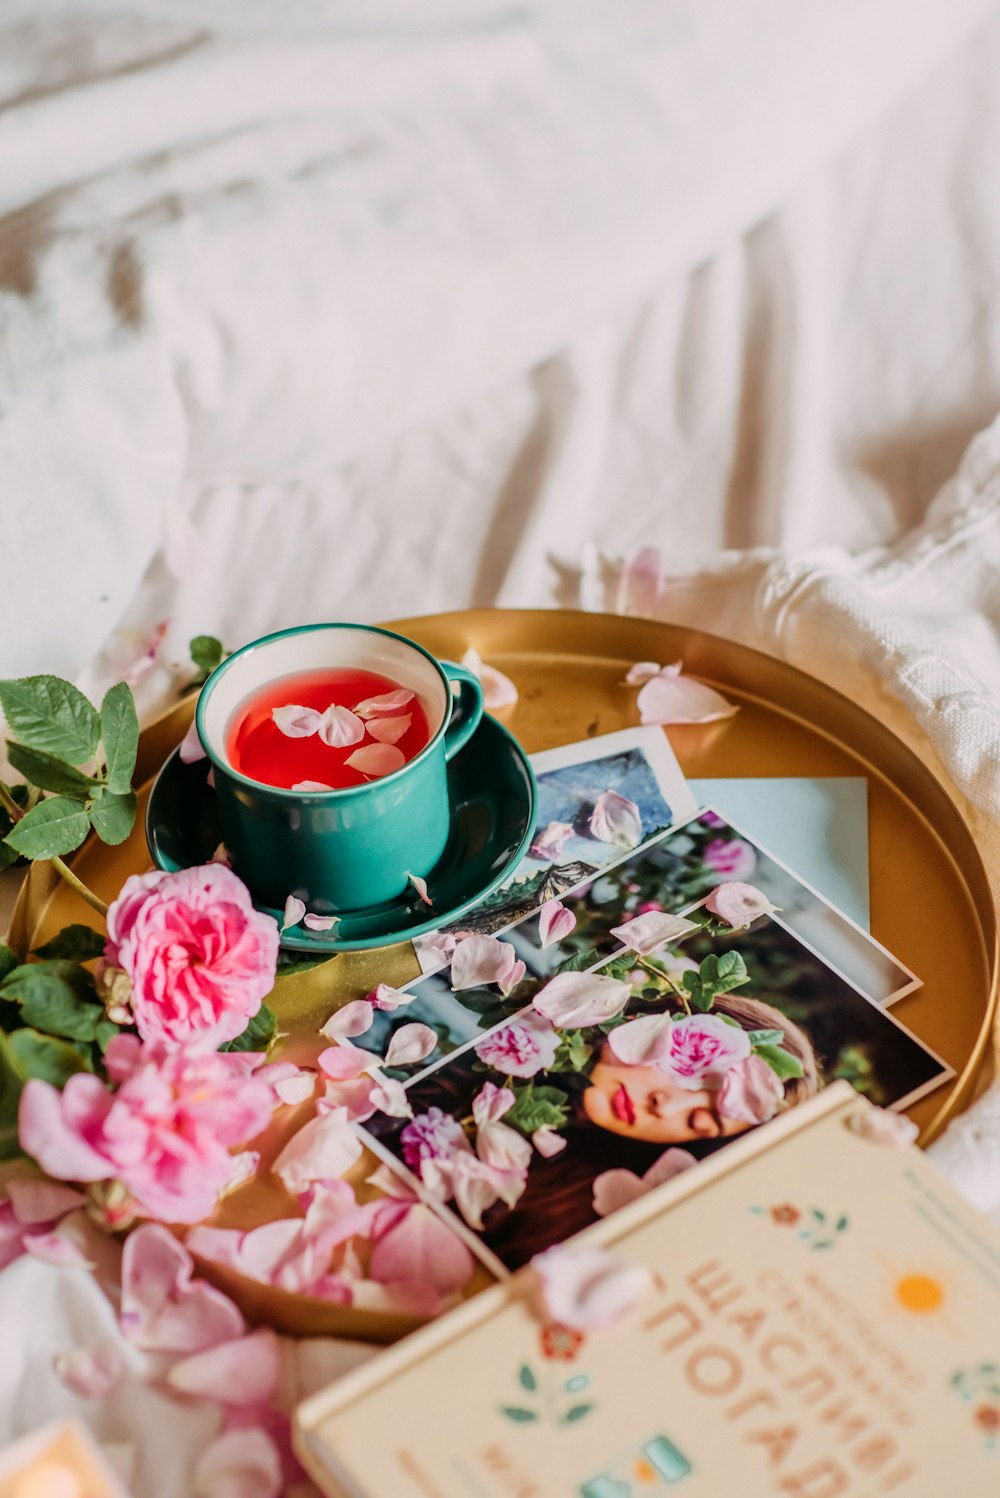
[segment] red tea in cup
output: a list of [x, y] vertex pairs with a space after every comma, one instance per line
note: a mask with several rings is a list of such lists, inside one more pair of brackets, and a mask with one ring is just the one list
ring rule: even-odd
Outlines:
[[430, 737], [426, 715], [417, 694], [382, 674], [355, 668], [333, 668], [289, 675], [275, 679], [243, 701], [234, 711], [226, 732], [226, 752], [233, 770], [251, 779], [275, 787], [309, 791], [333, 790], [362, 785], [399, 769], [425, 747]]

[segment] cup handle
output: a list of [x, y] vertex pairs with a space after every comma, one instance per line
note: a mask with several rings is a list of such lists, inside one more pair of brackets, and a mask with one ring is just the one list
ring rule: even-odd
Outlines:
[[449, 761], [468, 741], [479, 725], [484, 709], [483, 687], [473, 673], [465, 668], [450, 662], [441, 662], [442, 667], [449, 680], [459, 685], [459, 693], [452, 696], [451, 717], [445, 732], [445, 758]]

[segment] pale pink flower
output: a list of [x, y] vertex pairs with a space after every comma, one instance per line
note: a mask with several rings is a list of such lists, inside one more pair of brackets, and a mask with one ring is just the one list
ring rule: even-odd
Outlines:
[[384, 1060], [384, 1065], [391, 1068], [405, 1067], [414, 1065], [425, 1059], [437, 1048], [439, 1039], [437, 1033], [425, 1024], [413, 1023], [403, 1025], [392, 1034]]
[[704, 864], [711, 872], [724, 880], [742, 880], [754, 872], [757, 861], [756, 853], [752, 846], [741, 838], [717, 838], [712, 840], [705, 846], [702, 856]]
[[716, 886], [705, 901], [705, 908], [734, 930], [747, 928], [759, 917], [779, 910], [757, 887], [741, 882], [726, 882]]
[[619, 1060], [632, 1065], [656, 1065], [683, 1089], [695, 1091], [707, 1086], [719, 1085], [725, 1073], [751, 1054], [751, 1046], [747, 1034], [741, 1027], [728, 1024], [718, 1015], [699, 1013], [673, 1020], [666, 1016], [644, 1016], [628, 1022], [611, 1031], [608, 1040], [611, 1050]]
[[698, 928], [696, 923], [670, 913], [658, 910], [647, 910], [619, 926], [611, 928], [611, 934], [615, 936], [629, 949], [641, 955], [649, 955], [668, 942], [680, 939]]
[[567, 972], [554, 975], [532, 998], [532, 1007], [558, 1029], [572, 1029], [605, 1022], [622, 1012], [631, 996], [631, 985], [604, 974]]
[[123, 1334], [138, 1347], [148, 1351], [193, 1352], [241, 1336], [245, 1328], [242, 1315], [232, 1301], [205, 1281], [193, 1279], [194, 1263], [190, 1252], [173, 1234], [158, 1224], [144, 1224], [135, 1229], [126, 1240], [121, 1263], [122, 1287], [120, 1320]]
[[424, 1161], [432, 1159], [448, 1158], [458, 1150], [469, 1150], [471, 1146], [460, 1124], [448, 1114], [436, 1107], [432, 1107], [425, 1113], [416, 1115], [401, 1131], [400, 1140], [402, 1145], [404, 1161], [409, 1168], [419, 1175]]
[[168, 1222], [194, 1222], [207, 1215], [228, 1183], [233, 1169], [229, 1150], [260, 1132], [270, 1119], [275, 1101], [270, 1087], [247, 1073], [245, 1059], [234, 1053], [168, 1051], [161, 1043], [142, 1044], [135, 1036], [118, 1035], [109, 1043], [106, 1059], [109, 1075], [119, 1085], [112, 1093], [98, 1077], [78, 1072], [69, 1078], [62, 1092], [38, 1078], [27, 1081], [21, 1095], [18, 1126], [22, 1145], [51, 1176], [84, 1181], [121, 1180], [144, 1212]]
[[561, 941], [573, 931], [577, 922], [575, 914], [558, 900], [550, 900], [542, 908], [539, 919], [539, 935], [540, 945], [545, 948], [556, 942]]
[[554, 862], [558, 862], [566, 843], [573, 835], [573, 828], [571, 824], [556, 821], [552, 821], [543, 828], [536, 832], [529, 849], [530, 855], [536, 859]]
[[474, 934], [459, 941], [454, 948], [451, 967], [452, 990], [456, 992], [479, 986], [492, 985], [500, 986], [512, 977], [518, 963], [516, 951], [512, 945], [493, 936]]
[[783, 1085], [772, 1068], [760, 1056], [750, 1055], [726, 1071], [716, 1098], [717, 1111], [724, 1117], [753, 1125], [765, 1122], [774, 1117], [784, 1097]]
[[593, 1209], [600, 1218], [607, 1216], [646, 1194], [657, 1186], [697, 1164], [695, 1159], [686, 1149], [668, 1148], [641, 1177], [623, 1167], [604, 1171], [593, 1180]]
[[626, 1320], [636, 1309], [649, 1290], [652, 1282], [650, 1271], [643, 1266], [629, 1262], [610, 1250], [596, 1247], [570, 1244], [553, 1247], [534, 1257], [531, 1264], [540, 1282], [541, 1297], [547, 1319], [559, 1325], [582, 1331], [612, 1327]]
[[484, 1036], [475, 1046], [476, 1056], [486, 1065], [509, 1076], [528, 1078], [552, 1066], [559, 1043], [559, 1038], [551, 1023], [542, 1015], [527, 1011]]
[[640, 812], [636, 803], [611, 788], [600, 793], [589, 821], [590, 832], [596, 839], [631, 849], [640, 843], [642, 836], [642, 825]]
[[462, 657], [461, 664], [478, 678], [483, 688], [485, 707], [491, 711], [514, 705], [518, 699], [518, 691], [511, 679], [494, 667], [484, 664], [478, 650], [471, 646]]
[[169, 873], [158, 872], [129, 876], [107, 913], [108, 938], [105, 960], [125, 970], [131, 981], [131, 1005], [140, 1037], [176, 1046], [195, 1039], [210, 1049], [241, 1034], [275, 984], [279, 932], [274, 919], [255, 911], [246, 888], [232, 871], [217, 863]]
[[694, 678], [683, 675], [680, 662], [663, 667], [659, 673], [646, 681], [639, 691], [637, 702], [643, 724], [702, 724], [732, 717], [739, 709], [712, 688]]

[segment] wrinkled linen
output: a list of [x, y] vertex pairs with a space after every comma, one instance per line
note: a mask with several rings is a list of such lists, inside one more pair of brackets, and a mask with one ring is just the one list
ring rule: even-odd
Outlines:
[[[417, 29], [403, 4], [288, 3], [101, 5], [89, 0], [10, 0], [0, 17], [0, 493], [6, 559], [44, 559], [44, 568], [6, 568], [0, 598], [0, 671], [60, 670], [98, 691], [167, 623], [160, 661], [136, 687], [148, 712], [173, 691], [189, 636], [210, 629], [232, 646], [280, 625], [340, 616], [370, 619], [483, 603], [628, 608], [619, 586], [621, 558], [644, 543], [659, 546], [671, 578], [649, 611], [757, 645], [844, 689], [902, 735], [960, 797], [1000, 891], [1000, 430], [989, 425], [1000, 406], [1000, 25], [986, 0], [750, 0], [737, 7], [676, 3], [506, 5], [433, 0]], [[146, 1361], [123, 1344], [101, 1283], [30, 1259], [0, 1274], [5, 1347], [0, 1441], [72, 1409], [119, 1451], [137, 1498], [179, 1498], [216, 1421], [211, 1411], [152, 1391]], [[1000, 1219], [1000, 1092], [991, 1092], [950, 1129], [930, 1153], [971, 1200]], [[55, 1379], [51, 1358], [75, 1345], [117, 1345], [127, 1374], [107, 1402], [82, 1402]], [[304, 1342], [294, 1352], [301, 1394], [366, 1354], [346, 1343]]]

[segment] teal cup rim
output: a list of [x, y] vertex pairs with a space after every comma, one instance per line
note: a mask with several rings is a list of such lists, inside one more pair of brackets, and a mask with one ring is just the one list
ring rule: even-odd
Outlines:
[[[289, 627], [252, 640], [232, 653], [214, 669], [201, 688], [195, 710], [195, 727], [202, 747], [215, 768], [234, 781], [265, 797], [281, 801], [299, 801], [306, 797], [316, 801], [346, 800], [364, 796], [377, 787], [396, 781], [419, 766], [432, 752], [443, 738], [450, 723], [451, 679], [440, 661], [416, 641], [381, 626], [342, 621]], [[383, 636], [409, 647], [424, 657], [437, 670], [446, 694], [446, 710], [437, 729], [420, 751], [398, 769], [365, 784], [320, 791], [297, 791], [290, 788], [274, 786], [247, 776], [233, 767], [229, 760], [220, 756], [211, 743], [205, 725], [205, 716], [210, 695], [220, 680], [235, 663], [253, 651], [276, 641], [304, 634], [312, 634], [336, 630], [350, 630]]]

